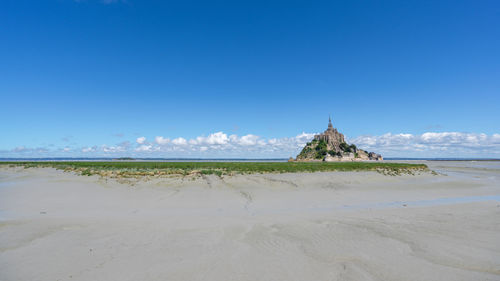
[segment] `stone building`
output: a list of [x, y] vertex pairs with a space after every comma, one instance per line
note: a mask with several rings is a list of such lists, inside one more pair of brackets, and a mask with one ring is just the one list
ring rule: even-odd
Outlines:
[[320, 141], [322, 140], [326, 142], [327, 144], [327, 150], [333, 150], [337, 152], [338, 152], [342, 151], [340, 147], [340, 143], [345, 143], [344, 135], [337, 130], [337, 129], [333, 127], [330, 116], [329, 118], [329, 122], [328, 127], [324, 132], [325, 133], [319, 134], [314, 136], [314, 140]]
[[340, 161], [350, 161], [379, 160], [383, 160], [382, 156], [373, 152], [369, 152], [358, 148], [352, 144], [350, 145], [346, 143], [344, 135], [332, 126], [331, 118], [329, 118], [328, 128], [322, 133], [314, 136], [313, 140], [307, 144], [296, 158], [296, 161], [323, 161], [327, 162]]

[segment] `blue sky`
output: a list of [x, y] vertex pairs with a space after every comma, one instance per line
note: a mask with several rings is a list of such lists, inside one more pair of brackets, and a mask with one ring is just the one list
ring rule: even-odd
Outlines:
[[307, 139], [326, 128], [328, 114], [332, 114], [334, 125], [351, 141], [389, 156], [434, 157], [500, 157], [500, 3], [496, 1], [136, 1], [52, 0], [38, 1], [0, 1], [0, 119], [0, 157], [99, 156], [194, 157], [293, 157]]

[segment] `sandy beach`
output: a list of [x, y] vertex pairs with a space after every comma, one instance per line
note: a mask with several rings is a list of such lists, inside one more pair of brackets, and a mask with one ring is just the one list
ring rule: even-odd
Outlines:
[[50, 168], [0, 167], [0, 280], [295, 280], [500, 280], [500, 162], [442, 161], [423, 161], [439, 175], [424, 173], [417, 175], [387, 176], [374, 172], [337, 172], [241, 175], [220, 177], [212, 175], [191, 179], [176, 177], [126, 183], [94, 176], [81, 176]]

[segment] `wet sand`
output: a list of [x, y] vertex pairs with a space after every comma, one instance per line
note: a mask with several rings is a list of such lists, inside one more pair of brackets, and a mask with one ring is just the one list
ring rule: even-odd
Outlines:
[[427, 173], [414, 176], [386, 176], [373, 172], [339, 172], [300, 174], [241, 175], [221, 178], [210, 176], [196, 179], [166, 178], [128, 184], [94, 177], [79, 176], [52, 169], [0, 168], [0, 280], [500, 280], [500, 162], [431, 162], [424, 162], [439, 175]]

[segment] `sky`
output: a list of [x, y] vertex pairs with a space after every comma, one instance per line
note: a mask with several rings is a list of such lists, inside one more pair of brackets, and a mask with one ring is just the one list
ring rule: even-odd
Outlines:
[[327, 127], [329, 117], [351, 144], [390, 157], [500, 157], [500, 1], [464, 1], [243, 1], [37, 0], [5, 0], [0, 5], [0, 157], [117, 157], [276, 158], [296, 156], [307, 141]]

